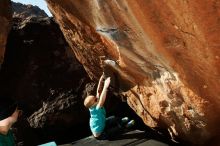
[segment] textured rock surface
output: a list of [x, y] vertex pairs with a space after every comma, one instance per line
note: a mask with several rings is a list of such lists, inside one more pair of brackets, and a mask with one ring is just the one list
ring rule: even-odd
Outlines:
[[[23, 106], [24, 114], [24, 118], [30, 117], [29, 122], [32, 128], [29, 125], [25, 119], [20, 122], [18, 122], [16, 128], [18, 128], [16, 136], [19, 143], [23, 141], [24, 145], [37, 145], [52, 139], [56, 140], [58, 142], [68, 142], [72, 139], [79, 137], [88, 133], [88, 127], [81, 125], [87, 125], [88, 115], [87, 110], [84, 108], [82, 96], [86, 83], [91, 82], [82, 66], [76, 59], [72, 51], [66, 42], [57, 24], [51, 19], [47, 17], [43, 18], [35, 17], [25, 19], [21, 18], [13, 18], [13, 26], [8, 38], [5, 55], [4, 62], [0, 71], [0, 97], [14, 97]], [[78, 135], [69, 135], [66, 131], [79, 126], [85, 127], [84, 133], [79, 131]], [[76, 119], [80, 114], [81, 118], [77, 120]], [[39, 115], [37, 111], [42, 111]]]
[[10, 0], [5, 0], [0, 2], [0, 25], [1, 23], [0, 32], [0, 64], [2, 64], [4, 57], [5, 47], [7, 39], [8, 33], [10, 29], [11, 25], [11, 19], [12, 19]]
[[[76, 59], [73, 52], [65, 40], [62, 33], [57, 25], [52, 18], [44, 17], [41, 15], [34, 16], [31, 12], [27, 17], [18, 14], [13, 16], [13, 22], [12, 29], [9, 35], [6, 47], [5, 57], [0, 72], [0, 97], [12, 97], [18, 101], [24, 113], [23, 117], [15, 124], [14, 131], [16, 137], [16, 141], [19, 146], [23, 145], [27, 146], [38, 145], [54, 139], [59, 144], [67, 143], [91, 134], [88, 123], [89, 118], [88, 111], [83, 104], [83, 98], [89, 93], [94, 93], [94, 89], [96, 88], [96, 84], [90, 80], [83, 67]], [[108, 114], [116, 110], [122, 104], [118, 98], [108, 98], [106, 106], [108, 110]], [[127, 112], [121, 112], [124, 110], [121, 109], [116, 113], [128, 116]], [[129, 110], [128, 106], [123, 103], [124, 109]]]
[[[130, 89], [123, 93], [129, 96], [127, 100], [129, 104], [143, 120], [148, 126], [165, 128], [169, 131], [172, 138], [184, 140], [196, 144], [200, 144], [212, 141], [213, 145], [219, 144], [218, 136], [220, 117], [220, 103], [219, 96], [220, 72], [219, 68], [220, 52], [219, 46], [220, 42], [219, 36], [220, 32], [220, 3], [216, 0], [201, 0], [201, 2], [184, 0], [155, 1], [151, 0], [121, 1], [119, 0], [47, 0], [50, 9], [64, 34], [66, 39], [75, 53], [78, 59], [84, 66], [91, 79], [97, 79], [101, 73], [101, 69], [99, 63], [99, 56], [105, 55], [108, 58], [119, 60], [119, 64], [121, 69], [120, 76], [128, 80]], [[119, 88], [123, 89], [123, 85]]]
[[43, 10], [42, 11], [39, 7], [30, 5], [25, 5], [20, 3], [12, 2], [12, 5], [13, 17], [22, 18], [24, 19], [28, 17], [47, 17], [47, 15]]

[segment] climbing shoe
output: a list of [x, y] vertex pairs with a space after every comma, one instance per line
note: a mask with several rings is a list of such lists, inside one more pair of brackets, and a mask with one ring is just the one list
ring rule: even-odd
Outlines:
[[130, 128], [134, 126], [135, 125], [135, 121], [133, 120], [132, 120], [128, 122], [125, 127], [128, 128]]
[[129, 120], [129, 118], [127, 117], [125, 117], [121, 119], [121, 123], [124, 124], [128, 122]]

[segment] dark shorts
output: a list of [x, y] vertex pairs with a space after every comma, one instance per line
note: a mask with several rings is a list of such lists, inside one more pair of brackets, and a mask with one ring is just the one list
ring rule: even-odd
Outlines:
[[122, 126], [120, 122], [120, 119], [114, 116], [109, 116], [111, 117], [106, 118], [106, 125], [104, 130], [101, 134], [100, 136], [96, 137], [95, 138], [99, 140], [106, 140], [113, 136], [118, 134], [122, 132], [123, 130]]

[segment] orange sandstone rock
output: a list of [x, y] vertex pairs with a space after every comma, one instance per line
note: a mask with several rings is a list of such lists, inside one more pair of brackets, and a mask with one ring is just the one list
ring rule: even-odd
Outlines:
[[172, 138], [185, 140], [194, 144], [220, 144], [219, 138], [220, 106], [220, 58], [220, 2], [215, 0], [202, 0], [198, 2], [194, 0], [190, 1], [186, 0], [163, 0], [159, 1], [147, 0], [128, 0], [124, 1], [116, 0], [47, 0], [48, 5], [56, 20], [59, 24], [66, 38], [76, 55], [78, 59], [84, 66], [87, 72], [92, 79], [97, 79], [100, 75], [102, 71], [99, 64], [99, 57], [104, 55], [108, 58], [118, 60], [122, 72], [118, 73], [131, 83], [128, 89], [123, 93], [128, 96], [127, 100], [129, 104], [149, 127], [156, 127], [165, 128], [169, 131]]

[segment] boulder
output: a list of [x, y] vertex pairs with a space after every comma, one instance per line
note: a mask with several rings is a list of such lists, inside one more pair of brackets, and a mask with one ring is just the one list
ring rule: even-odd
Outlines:
[[219, 138], [219, 127], [217, 126], [220, 121], [220, 99], [219, 101], [220, 90], [219, 86], [220, 80], [220, 72], [219, 68], [220, 54], [220, 40], [218, 35], [220, 34], [220, 3], [216, 1], [201, 0], [201, 2], [184, 0], [180, 1], [175, 0], [163, 1], [141, 0], [132, 1], [106, 0], [46, 0], [49, 8], [60, 27], [67, 41], [74, 52], [77, 58], [83, 65], [91, 79], [98, 79], [102, 72], [99, 58], [102, 56], [117, 61], [119, 66], [118, 72], [118, 76], [123, 79], [119, 86], [123, 94], [127, 95], [127, 101], [133, 109], [143, 120], [145, 124], [153, 128], [160, 128], [168, 130], [172, 139], [186, 141], [192, 144], [210, 144], [215, 145], [220, 144]]
[[[14, 17], [12, 29], [9, 35], [6, 47], [4, 62], [0, 71], [0, 97], [11, 97], [19, 102], [19, 106], [23, 111], [23, 117], [19, 120], [15, 126], [15, 134], [17, 144], [22, 143], [25, 145], [38, 145], [51, 139], [55, 140], [59, 143], [68, 142], [77, 138], [81, 138], [88, 135], [89, 131], [87, 126], [88, 122], [88, 111], [84, 108], [82, 94], [87, 83], [91, 82], [86, 73], [83, 67], [76, 59], [74, 54], [65, 40], [62, 33], [57, 25], [52, 18], [31, 16], [26, 18], [20, 17]], [[69, 135], [67, 131], [77, 127], [86, 127], [83, 131], [77, 135]], [[76, 120], [78, 116], [82, 117]]]

